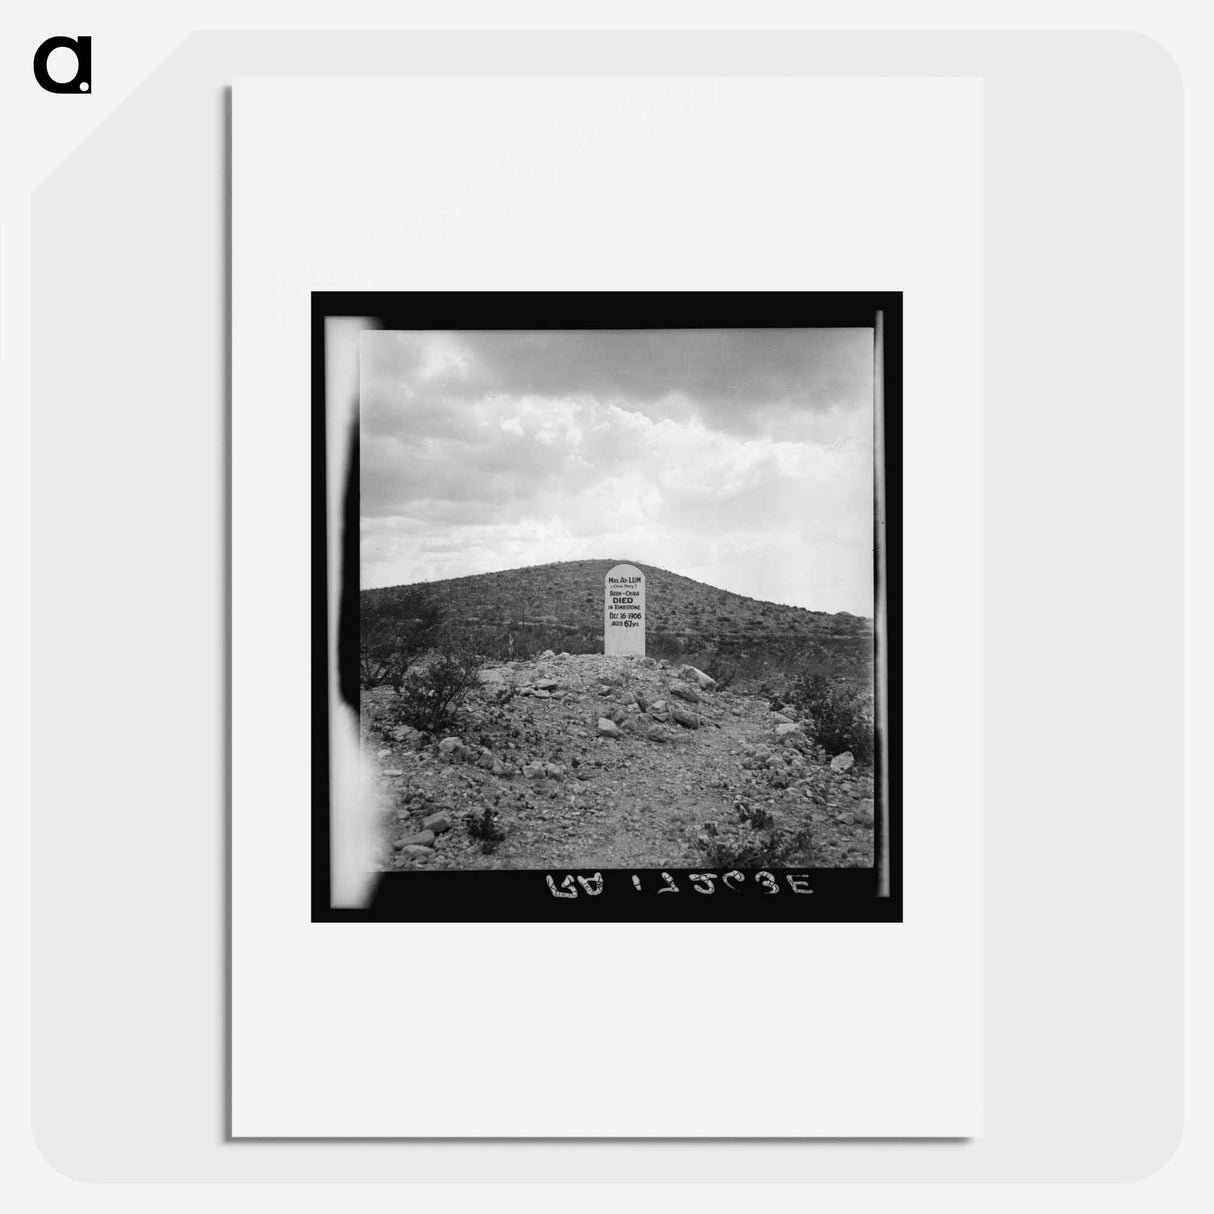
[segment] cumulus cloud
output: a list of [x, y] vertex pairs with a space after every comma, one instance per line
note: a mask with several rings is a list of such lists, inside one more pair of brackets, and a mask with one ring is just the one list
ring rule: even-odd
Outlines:
[[748, 330], [547, 332], [365, 332], [361, 338], [360, 451], [362, 585], [379, 586], [476, 573], [564, 559], [620, 557], [666, 568], [742, 594], [817, 609], [872, 614], [872, 330]]

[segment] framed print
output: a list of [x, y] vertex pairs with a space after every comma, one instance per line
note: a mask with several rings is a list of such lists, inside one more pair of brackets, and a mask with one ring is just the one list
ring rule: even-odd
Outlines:
[[313, 295], [313, 916], [318, 920], [811, 920], [896, 921], [901, 917], [900, 652], [901, 296], [897, 293], [414, 293]]

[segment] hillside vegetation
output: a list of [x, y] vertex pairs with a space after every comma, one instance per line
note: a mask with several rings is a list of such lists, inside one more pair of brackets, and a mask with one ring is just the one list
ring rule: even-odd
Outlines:
[[[833, 614], [752, 599], [651, 565], [637, 564], [646, 577], [646, 652], [653, 657], [685, 661], [712, 671], [721, 684], [786, 686], [803, 675], [843, 678], [856, 687], [870, 687], [873, 646], [872, 620], [842, 612]], [[408, 604], [424, 602], [437, 606], [448, 625], [461, 628], [481, 655], [500, 660], [531, 658], [547, 648], [572, 654], [602, 653], [604, 576], [613, 566], [631, 561], [604, 559], [560, 562], [438, 581], [362, 591], [361, 605], [364, 633]]]

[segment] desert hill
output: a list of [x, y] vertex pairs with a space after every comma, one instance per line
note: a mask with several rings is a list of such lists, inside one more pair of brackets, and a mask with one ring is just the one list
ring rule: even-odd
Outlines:
[[570, 653], [602, 653], [603, 578], [615, 564], [634, 563], [646, 576], [647, 653], [657, 658], [682, 659], [752, 683], [769, 674], [821, 673], [866, 681], [872, 657], [872, 621], [846, 612], [828, 613], [753, 599], [666, 570], [621, 558], [559, 562], [450, 579], [362, 591], [360, 604], [365, 617], [421, 588], [441, 605], [449, 621], [476, 629], [484, 650], [499, 658], [530, 656], [549, 648]]

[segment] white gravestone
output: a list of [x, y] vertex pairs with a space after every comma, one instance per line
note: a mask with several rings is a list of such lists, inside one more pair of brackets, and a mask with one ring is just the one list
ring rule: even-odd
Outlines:
[[604, 653], [608, 656], [645, 655], [645, 575], [633, 565], [623, 564], [614, 567], [606, 574], [604, 605]]

